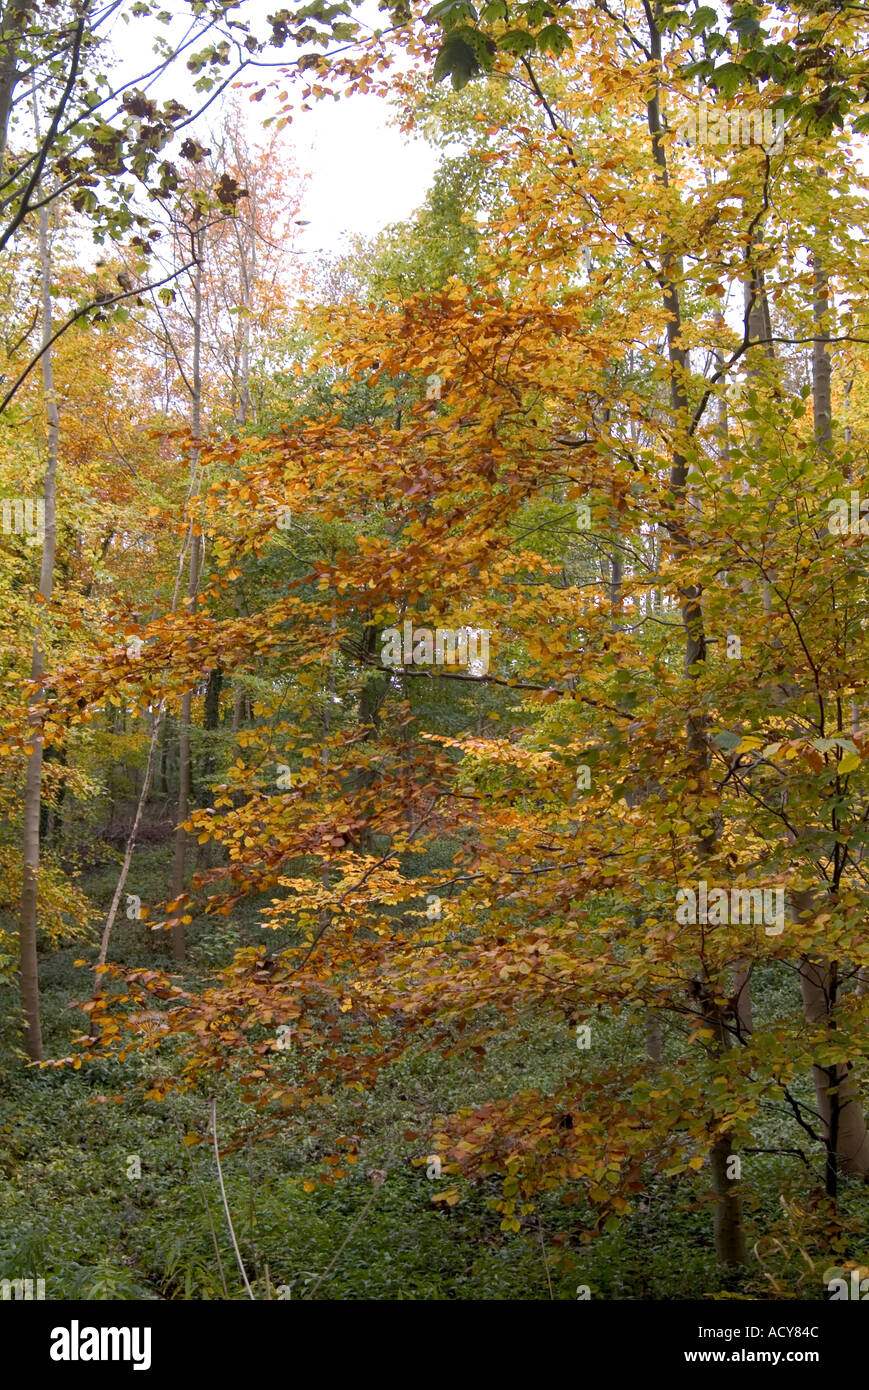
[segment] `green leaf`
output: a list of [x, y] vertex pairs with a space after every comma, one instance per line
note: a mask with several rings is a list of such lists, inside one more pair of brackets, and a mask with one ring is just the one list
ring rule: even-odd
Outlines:
[[718, 747], [726, 749], [732, 749], [738, 746], [741, 741], [741, 736], [726, 730], [715, 733], [713, 736], [713, 740]]
[[535, 49], [536, 45], [534, 37], [525, 30], [515, 28], [508, 31], [497, 40], [498, 47], [503, 51], [511, 52], [521, 56]]
[[473, 5], [464, 0], [440, 0], [424, 15], [424, 22], [429, 23], [438, 20], [447, 31], [470, 19], [476, 22], [477, 12]]
[[572, 48], [572, 42], [569, 35], [559, 24], [548, 24], [537, 34], [537, 46], [540, 52], [550, 51], [557, 57], [566, 50]]
[[721, 91], [727, 96], [732, 96], [737, 92], [745, 79], [746, 73], [742, 65], [731, 62], [727, 62], [716, 67], [711, 74], [712, 81], [716, 88]]
[[707, 6], [702, 6], [696, 11], [691, 24], [691, 31], [696, 35], [716, 24], [718, 19], [718, 14], [714, 8]]
[[450, 75], [454, 90], [460, 90], [482, 69], [470, 45], [461, 37], [453, 33], [448, 33], [441, 48], [438, 53], [433, 72], [434, 81], [438, 82]]

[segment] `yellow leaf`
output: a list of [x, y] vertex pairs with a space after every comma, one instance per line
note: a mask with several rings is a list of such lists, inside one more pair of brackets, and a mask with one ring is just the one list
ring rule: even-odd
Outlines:
[[443, 1203], [449, 1206], [454, 1206], [459, 1200], [459, 1192], [457, 1187], [453, 1186], [444, 1192], [433, 1195], [431, 1200], [435, 1203]]

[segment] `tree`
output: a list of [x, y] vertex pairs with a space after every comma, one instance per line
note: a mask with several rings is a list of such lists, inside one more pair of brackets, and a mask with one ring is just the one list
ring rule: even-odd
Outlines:
[[[293, 941], [273, 957], [248, 947], [205, 988], [116, 964], [123, 988], [98, 1011], [106, 1047], [123, 1049], [117, 1018], [158, 998], [187, 1086], [227, 1072], [270, 1130], [292, 1116], [325, 1134], [330, 1089], [368, 1087], [398, 1059], [430, 1048], [477, 1058], [541, 1020], [563, 1031], [564, 1069], [548, 1093], [522, 1088], [407, 1133], [408, 1157], [430, 1144], [456, 1181], [435, 1195], [450, 1206], [463, 1178], [498, 1179], [502, 1230], [517, 1231], [542, 1192], [592, 1206], [599, 1231], [624, 1213], [650, 1174], [692, 1186], [706, 1168], [715, 1202], [714, 1241], [724, 1267], [745, 1259], [740, 1177], [763, 1107], [776, 1107], [822, 1160], [830, 1198], [851, 1155], [840, 1141], [860, 1112], [846, 1086], [866, 1063], [864, 831], [866, 738], [850, 712], [861, 700], [866, 654], [858, 531], [833, 502], [857, 481], [866, 411], [850, 413], [847, 448], [837, 413], [836, 356], [863, 348], [859, 311], [865, 254], [848, 232], [867, 210], [848, 182], [843, 139], [819, 114], [830, 73], [845, 67], [865, 21], [853, 10], [810, 19], [810, 49], [827, 25], [831, 52], [794, 60], [778, 21], [730, 13], [720, 20], [637, 6], [617, 15], [601, 5], [565, 8], [552, 27], [531, 6], [474, 19], [465, 6], [438, 10], [447, 31], [434, 74], [509, 81], [515, 103], [483, 99], [477, 144], [501, 172], [481, 201], [490, 221], [465, 272], [398, 286], [390, 253], [370, 277], [378, 297], [331, 302], [300, 326], [294, 407], [269, 438], [213, 440], [216, 476], [195, 509], [215, 570], [198, 610], [161, 623], [140, 674], [145, 695], [165, 670], [181, 692], [204, 670], [255, 673], [258, 697], [235, 759], [189, 824], [217, 849], [217, 864], [169, 907], [168, 926], [200, 907], [227, 917], [245, 896], [271, 893], [267, 919]], [[753, 138], [704, 147], [677, 135], [695, 105], [698, 74], [730, 122], [747, 90], [808, 114], [776, 152]], [[99, 663], [53, 674], [51, 717], [70, 724], [105, 697], [112, 671]], [[664, 1021], [662, 1054], [653, 1075], [643, 1054], [614, 1065], [594, 1053], [607, 1019], [625, 1016], [643, 1038], [650, 1015]], [[744, 1018], [733, 964], [778, 974], [792, 986], [783, 1016]], [[823, 1006], [804, 1028], [795, 962], [824, 962]], [[823, 291], [800, 250], [824, 221]], [[810, 1066], [824, 1069], [814, 1108], [798, 1088]], [[283, 1069], [275, 1028], [292, 1029], [295, 1067]]]

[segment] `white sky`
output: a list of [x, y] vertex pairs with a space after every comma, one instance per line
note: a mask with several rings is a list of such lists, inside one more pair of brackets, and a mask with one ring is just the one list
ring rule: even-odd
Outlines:
[[[419, 206], [429, 186], [440, 155], [424, 141], [407, 141], [390, 122], [391, 113], [388, 101], [370, 94], [337, 100], [330, 98], [312, 103], [309, 112], [297, 111], [280, 136], [302, 174], [309, 173], [301, 216], [312, 224], [300, 230], [298, 246], [313, 258], [318, 251], [329, 255], [342, 250], [342, 233], [371, 235], [391, 222], [406, 219]], [[112, 77], [132, 81], [151, 65], [144, 57], [150, 26], [139, 19], [128, 24], [114, 22], [110, 40], [120, 62]], [[192, 109], [205, 98], [194, 92], [184, 56], [162, 81], [148, 87], [149, 95], [163, 101], [170, 94]], [[278, 109], [271, 92], [261, 102], [249, 105], [251, 138], [255, 144], [259, 122]], [[276, 9], [273, 0], [245, 0], [239, 11], [259, 31], [255, 17]], [[189, 132], [204, 137], [220, 116], [217, 102]], [[260, 77], [264, 86], [279, 76], [276, 69], [246, 70], [241, 79], [244, 83]], [[368, 0], [357, 13], [373, 26], [379, 22], [375, 0]], [[226, 96], [239, 98], [246, 108], [248, 93], [229, 90]], [[289, 48], [266, 55], [272, 60], [294, 53]]]
[[284, 131], [294, 148], [299, 169], [311, 171], [301, 214], [312, 223], [303, 229], [299, 245], [305, 249], [338, 250], [341, 232], [372, 234], [389, 223], [407, 218], [422, 202], [438, 162], [438, 152], [422, 141], [407, 142], [395, 128], [388, 126], [389, 109], [382, 99], [369, 95], [334, 101], [327, 98], [309, 112], [299, 114]]

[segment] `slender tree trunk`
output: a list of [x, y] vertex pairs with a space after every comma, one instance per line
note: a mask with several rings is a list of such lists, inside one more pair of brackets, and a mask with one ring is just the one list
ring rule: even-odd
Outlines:
[[732, 1173], [731, 1162], [736, 1156], [733, 1152], [730, 1134], [718, 1138], [710, 1151], [710, 1160], [713, 1189], [716, 1199], [714, 1219], [714, 1235], [716, 1252], [720, 1263], [727, 1268], [746, 1264], [748, 1259], [747, 1245], [744, 1228], [741, 1193], [739, 1181]]
[[[824, 1138], [827, 1148], [826, 1189], [831, 1198], [837, 1196], [838, 1172], [846, 1172], [869, 1180], [869, 1134], [856, 1080], [850, 1062], [829, 1067], [814, 1065], [813, 1072], [817, 1109], [822, 1118]], [[832, 448], [831, 364], [827, 346], [829, 339], [829, 284], [821, 255], [817, 251], [813, 254], [815, 331], [813, 345], [813, 420], [816, 443], [827, 453]], [[812, 1024], [825, 1023], [829, 1031], [835, 1030], [835, 1011], [839, 974], [838, 962], [804, 958], [800, 961], [800, 982], [806, 1021]], [[797, 920], [817, 910], [822, 889], [792, 894]]]
[[[149, 792], [163, 714], [162, 700], [154, 715], [154, 719], [143, 781], [130, 834], [127, 840], [123, 862], [101, 937], [97, 966], [101, 967], [105, 965], [111, 935], [122, 895], [128, 876], [139, 828]], [[102, 994], [103, 973], [97, 971], [91, 1001], [96, 1002]], [[91, 1011], [90, 1036], [97, 1037], [99, 1029], [97, 1013]]]
[[163, 720], [163, 735], [161, 743], [160, 762], [160, 793], [168, 799], [170, 793], [168, 776], [169, 768], [169, 753], [171, 741], [171, 718], [167, 713]]
[[[192, 787], [190, 737], [192, 694], [188, 690], [182, 697], [180, 716], [179, 743], [179, 785], [177, 809], [177, 823], [172, 880], [172, 899], [177, 898], [184, 890], [187, 833], [183, 825], [189, 814]], [[191, 386], [191, 433], [190, 496], [196, 492], [200, 456], [201, 412], [202, 263], [204, 251], [204, 233], [196, 233], [197, 257], [193, 288], [193, 352]], [[191, 520], [189, 535], [188, 609], [191, 614], [195, 610], [200, 578], [200, 539]], [[182, 961], [186, 958], [184, 928], [180, 921], [172, 930], [172, 952], [175, 960]]]
[[[218, 666], [209, 672], [204, 704], [203, 729], [205, 736], [205, 747], [202, 768], [202, 785], [209, 789], [204, 792], [208, 805], [213, 805], [213, 797], [209, 785], [213, 778], [216, 764], [215, 753], [215, 742], [220, 723], [220, 700], [223, 683], [223, 670]], [[204, 868], [211, 868], [214, 841], [208, 840], [198, 848], [198, 864]]]
[[[34, 725], [27, 764], [23, 809], [23, 873], [19, 932], [21, 985], [25, 1048], [31, 1059], [41, 1060], [43, 1055], [40, 1013], [37, 942], [43, 742]], [[59, 416], [54, 389], [51, 351], [48, 346], [52, 331], [51, 269], [48, 207], [39, 211], [39, 244], [43, 350], [41, 365], [47, 427], [47, 459], [43, 488], [45, 530], [43, 538], [38, 592], [47, 604], [52, 595], [56, 540], [56, 477], [59, 435]], [[37, 626], [32, 649], [30, 680], [40, 682], [44, 672], [44, 655], [41, 630]]]
[[251, 315], [253, 304], [252, 288], [256, 280], [257, 247], [256, 240], [256, 189], [253, 185], [249, 190], [246, 206], [247, 217], [242, 234], [238, 226], [239, 256], [242, 290], [242, 301], [240, 306], [245, 312], [240, 315], [240, 340], [238, 358], [236, 423], [243, 427], [253, 415], [250, 388], [250, 375]]
[[832, 442], [831, 361], [827, 348], [829, 340], [829, 280], [820, 253], [815, 251], [812, 258], [814, 278], [814, 297], [813, 314], [815, 322], [812, 359], [813, 367], [813, 418], [815, 439], [822, 449], [828, 452]]
[[[663, 306], [667, 316], [670, 405], [675, 428], [685, 427], [690, 417], [688, 394], [689, 354], [682, 341], [680, 292], [681, 266], [676, 252], [665, 244], [659, 275]], [[714, 1237], [717, 1259], [727, 1267], [747, 1261], [741, 1202], [735, 1183], [721, 1175], [721, 1155], [734, 1153], [730, 1134], [716, 1135], [711, 1151], [713, 1186], [716, 1198]], [[662, 188], [668, 188], [669, 179], [659, 99], [662, 52], [660, 23], [664, 13], [661, 3], [646, 6], [650, 52], [657, 71], [647, 101], [647, 120], [653, 154]], [[686, 510], [690, 515], [689, 465], [680, 442], [673, 443], [669, 482], [673, 511], [667, 527], [674, 556], [677, 560], [691, 553], [692, 543], [687, 527]], [[682, 589], [681, 610], [685, 641], [684, 674], [694, 683], [707, 654], [701, 591], [696, 585]], [[690, 710], [686, 720], [686, 748], [702, 796], [708, 797], [710, 790], [709, 768], [710, 758], [707, 735], [708, 715]], [[700, 855], [712, 854], [720, 833], [719, 816], [704, 811], [694, 827]], [[726, 1020], [711, 996], [704, 990], [700, 1005], [723, 1051], [731, 1042]]]
[[[360, 692], [358, 706], [359, 725], [366, 727], [366, 732], [363, 736], [364, 741], [375, 739], [379, 731], [379, 710], [383, 695], [384, 678], [372, 672], [365, 681]], [[375, 664], [379, 637], [379, 628], [370, 621], [367, 613], [361, 639], [362, 659], [365, 667]], [[356, 789], [363, 790], [373, 785], [378, 775], [372, 768], [359, 768], [353, 778]], [[366, 852], [370, 852], [372, 845], [372, 833], [366, 826], [361, 832], [359, 838], [361, 848]]]
[[653, 1069], [657, 1067], [663, 1056], [663, 1042], [660, 1018], [654, 1013], [649, 1011], [646, 1016], [645, 1041], [646, 1057], [652, 1065]]
[[[47, 843], [52, 834], [56, 834], [59, 821], [59, 814], [64, 797], [64, 781], [60, 779], [56, 794], [56, 807], [46, 798], [42, 798], [40, 812], [40, 841], [43, 845]], [[44, 750], [43, 764], [52, 763], [59, 767], [65, 767], [67, 763], [66, 745], [62, 744], [56, 747], [51, 745]]]
[[19, 79], [18, 66], [19, 50], [25, 29], [30, 21], [35, 7], [31, 0], [10, 0], [3, 8], [0, 24], [0, 174], [4, 169], [8, 137], [8, 129], [15, 89]]
[[[827, 1151], [825, 1187], [829, 1196], [836, 1198], [839, 1171], [869, 1179], [869, 1136], [857, 1081], [850, 1063], [829, 1066], [813, 1065], [813, 1076], [817, 1109], [822, 1121], [822, 1131]], [[800, 984], [806, 1021], [811, 1024], [825, 1024], [827, 1032], [834, 1032], [836, 1025], [835, 1013], [839, 978], [838, 963], [802, 957], [799, 968]], [[804, 921], [819, 909], [820, 891], [809, 889], [792, 894], [796, 921]]]
[[233, 734], [237, 735], [240, 729], [243, 715], [244, 705], [244, 687], [238, 682], [235, 687], [233, 703], [233, 711], [232, 726]]
[[[736, 960], [733, 966], [733, 993], [737, 1027], [740, 1035], [747, 1036], [752, 1030], [752, 1009], [749, 971], [745, 960]], [[722, 376], [720, 381], [721, 391], [718, 403], [718, 415], [716, 429], [722, 482], [731, 483], [730, 457], [729, 420], [726, 390], [726, 376]], [[721, 353], [715, 352], [715, 372], [723, 371], [724, 361]], [[716, 326], [723, 331], [725, 324], [723, 313], [716, 312]], [[757, 336], [750, 322], [749, 329], [751, 337]], [[728, 629], [728, 637], [732, 635], [732, 629]], [[723, 576], [726, 583], [728, 576]]]
[[[176, 816], [175, 848], [172, 877], [172, 899], [177, 899], [184, 890], [187, 833], [184, 827], [189, 811], [191, 784], [191, 764], [189, 731], [191, 718], [191, 696], [189, 692], [182, 697], [179, 719], [179, 783]], [[186, 957], [184, 926], [179, 922], [171, 928], [172, 955], [175, 960], [183, 961]]]
[[733, 987], [737, 1025], [741, 1035], [751, 1034], [753, 1026], [752, 1005], [750, 987], [750, 975], [746, 962], [741, 960], [735, 963], [733, 977]]

